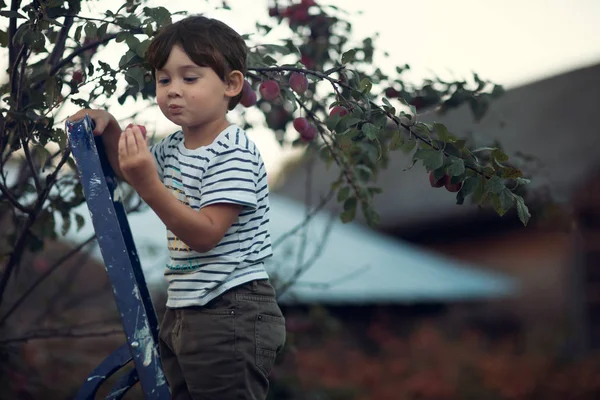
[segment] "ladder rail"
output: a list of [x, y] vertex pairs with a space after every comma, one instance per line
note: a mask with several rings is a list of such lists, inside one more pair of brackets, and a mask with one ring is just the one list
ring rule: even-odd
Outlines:
[[143, 274], [123, 204], [114, 195], [117, 184], [116, 177], [107, 159], [102, 141], [92, 135], [93, 122], [87, 114], [82, 120], [66, 122], [66, 127], [70, 145], [84, 193], [107, 273], [111, 282], [115, 299], [127, 341], [127, 346], [135, 366], [137, 379], [130, 379], [133, 385], [138, 378], [146, 399], [169, 399], [170, 393], [158, 352], [158, 320]]

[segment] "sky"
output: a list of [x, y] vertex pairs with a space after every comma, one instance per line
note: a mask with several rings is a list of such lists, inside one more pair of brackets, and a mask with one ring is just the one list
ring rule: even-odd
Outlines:
[[[594, 0], [511, 0], [497, 1], [465, 0], [425, 0], [413, 1], [389, 0], [317, 0], [319, 4], [337, 5], [348, 13], [348, 19], [353, 22], [356, 41], [379, 32], [375, 47], [389, 52], [389, 58], [376, 58], [377, 65], [386, 71], [392, 71], [396, 65], [410, 64], [412, 68], [409, 78], [418, 80], [436, 75], [453, 78], [469, 78], [474, 71], [482, 77], [510, 88], [583, 66], [600, 62], [600, 25], [597, 21], [600, 14], [600, 1]], [[150, 5], [162, 5], [172, 12], [185, 10], [191, 13], [201, 12], [224, 21], [241, 33], [252, 33], [257, 20], [268, 21], [266, 10], [270, 0], [249, 0], [227, 0], [233, 11], [215, 11], [210, 2], [199, 0], [150, 0]], [[260, 148], [268, 168], [275, 172], [284, 157], [270, 132], [264, 129], [256, 129], [249, 134]], [[156, 109], [151, 109], [141, 116], [148, 128], [164, 135], [176, 128]], [[114, 10], [123, 4], [123, 0], [87, 1], [85, 14], [96, 17], [106, 9]], [[117, 118], [126, 116], [143, 106], [130, 102], [121, 108], [115, 101], [107, 105]], [[119, 48], [111, 47], [109, 51], [99, 52], [102, 59], [116, 66], [121, 55]], [[272, 36], [264, 39], [273, 43], [284, 30], [275, 30]], [[76, 110], [67, 109], [65, 117]]]

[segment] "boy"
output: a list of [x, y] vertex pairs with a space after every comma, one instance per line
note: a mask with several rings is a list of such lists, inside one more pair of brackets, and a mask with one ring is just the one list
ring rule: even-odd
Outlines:
[[240, 101], [246, 67], [246, 47], [242, 38], [232, 29], [220, 21], [194, 15], [166, 27], [154, 38], [147, 52], [147, 58], [155, 73], [157, 102], [162, 113], [181, 128], [149, 149], [138, 126], [130, 125], [122, 132], [114, 117], [103, 110], [80, 110], [71, 120], [81, 119], [87, 113], [96, 123], [94, 134], [102, 135], [110, 161], [116, 173], [130, 184], [166, 225], [170, 260], [165, 272], [168, 283], [167, 307], [160, 328], [160, 354], [173, 399], [265, 399], [268, 391], [268, 377], [277, 354], [285, 343], [285, 323], [263, 263], [272, 253], [268, 229], [269, 207], [266, 171], [259, 152], [243, 130], [227, 121], [226, 114]]

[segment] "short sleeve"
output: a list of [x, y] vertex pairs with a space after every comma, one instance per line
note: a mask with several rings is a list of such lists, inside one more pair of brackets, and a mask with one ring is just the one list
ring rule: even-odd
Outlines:
[[163, 179], [163, 174], [166, 156], [167, 155], [168, 143], [172, 140], [173, 135], [169, 135], [158, 142], [150, 146], [150, 150], [155, 160], [159, 176], [162, 182]]
[[222, 203], [227, 203], [238, 204], [246, 207], [253, 208], [257, 208], [257, 186], [259, 166], [258, 156], [249, 150], [239, 147], [234, 147], [222, 151], [211, 159], [208, 164], [202, 180], [202, 187], [200, 208], [213, 204]]

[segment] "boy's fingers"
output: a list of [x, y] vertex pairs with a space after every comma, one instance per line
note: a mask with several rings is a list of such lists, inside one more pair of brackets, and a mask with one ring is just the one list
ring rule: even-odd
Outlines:
[[128, 154], [136, 154], [138, 150], [138, 146], [137, 146], [135, 134], [131, 128], [126, 129], [126, 138], [127, 150]]
[[126, 135], [124, 131], [119, 138], [118, 151], [119, 157], [125, 157], [127, 154], [127, 150]]
[[137, 148], [135, 149], [139, 150], [144, 148], [146, 144], [146, 141], [142, 134], [141, 130], [138, 126], [134, 126], [132, 129], [136, 142]]

